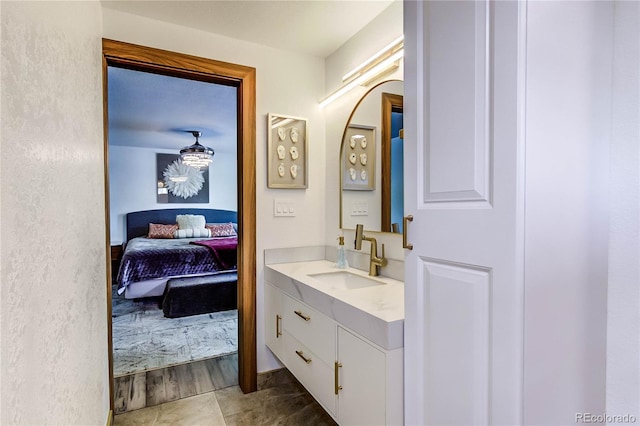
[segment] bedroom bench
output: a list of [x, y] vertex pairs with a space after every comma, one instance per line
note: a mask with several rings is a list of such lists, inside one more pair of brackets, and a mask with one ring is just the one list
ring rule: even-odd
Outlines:
[[162, 301], [162, 308], [166, 318], [176, 318], [207, 313], [229, 310], [237, 308], [237, 271], [225, 272], [211, 275], [168, 279]]

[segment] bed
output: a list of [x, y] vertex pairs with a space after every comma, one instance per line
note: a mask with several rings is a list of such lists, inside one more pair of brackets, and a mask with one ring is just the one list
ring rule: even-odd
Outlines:
[[176, 215], [204, 215], [207, 224], [225, 224], [232, 223], [237, 231], [237, 212], [227, 210], [209, 209], [186, 209], [168, 209], [131, 212], [126, 215], [126, 231], [127, 239], [117, 278], [118, 294], [124, 294], [127, 299], [162, 296], [168, 280], [175, 278], [218, 274], [237, 270], [237, 236], [214, 238], [147, 239], [150, 224], [176, 224]]

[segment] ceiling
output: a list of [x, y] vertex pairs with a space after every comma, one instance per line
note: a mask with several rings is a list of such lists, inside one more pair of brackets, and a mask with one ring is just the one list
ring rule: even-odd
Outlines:
[[109, 145], [178, 149], [194, 143], [196, 139], [187, 131], [194, 130], [202, 132], [201, 143], [212, 148], [218, 153], [226, 152], [235, 153], [237, 137], [237, 89], [234, 87], [113, 67], [108, 67], [108, 97]]
[[[268, 0], [138, 1], [112, 1], [102, 0], [103, 7], [215, 33], [241, 40], [323, 58], [331, 54], [391, 4], [394, 0], [335, 0], [315, 1], [311, 0], [279, 1]], [[187, 130], [202, 131], [201, 143], [214, 149], [216, 153], [231, 152], [236, 149], [236, 89], [232, 87], [109, 67], [108, 76], [109, 144], [153, 148], [178, 149], [196, 141]]]
[[291, 0], [287, 1], [259, 0], [250, 1], [240, 0], [208, 0], [196, 1], [184, 0], [162, 1], [116, 1], [102, 0], [103, 7], [172, 23], [276, 48], [298, 52], [324, 58], [328, 56], [364, 27], [393, 2], [393, 0]]

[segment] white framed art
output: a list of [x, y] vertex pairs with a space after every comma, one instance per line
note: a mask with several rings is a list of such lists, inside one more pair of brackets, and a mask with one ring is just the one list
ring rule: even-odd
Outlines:
[[268, 165], [267, 170], [268, 174], [267, 185], [270, 188], [303, 189], [308, 188], [308, 140], [307, 119], [279, 114], [268, 113]]

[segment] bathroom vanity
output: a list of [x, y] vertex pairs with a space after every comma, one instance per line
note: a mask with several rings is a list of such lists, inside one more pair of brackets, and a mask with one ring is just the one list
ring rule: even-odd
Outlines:
[[266, 344], [271, 350], [340, 425], [358, 424], [377, 425], [403, 423], [403, 336], [404, 314], [404, 283], [385, 277], [369, 277], [365, 272], [351, 268], [338, 270], [333, 262], [318, 260], [313, 261], [277, 264], [265, 266], [265, 328]]

